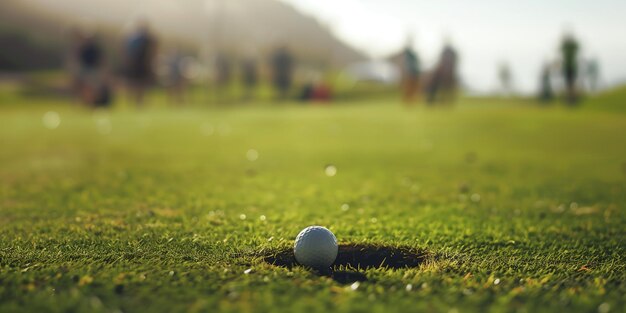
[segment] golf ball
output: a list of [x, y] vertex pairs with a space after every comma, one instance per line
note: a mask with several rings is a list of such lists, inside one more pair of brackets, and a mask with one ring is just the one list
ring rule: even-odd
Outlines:
[[316, 269], [325, 269], [331, 266], [334, 262], [338, 253], [338, 246], [336, 238], [332, 232], [326, 228], [321, 226], [311, 226], [302, 230], [295, 239], [294, 249], [295, 259], [301, 264]]

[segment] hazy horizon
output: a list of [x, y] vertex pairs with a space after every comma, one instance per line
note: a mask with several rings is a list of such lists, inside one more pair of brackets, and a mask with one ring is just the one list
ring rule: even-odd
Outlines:
[[408, 35], [412, 33], [415, 47], [426, 65], [433, 64], [446, 37], [458, 48], [461, 56], [461, 73], [468, 86], [479, 91], [491, 91], [498, 87], [497, 65], [503, 61], [510, 65], [515, 86], [521, 92], [534, 92], [537, 88], [540, 67], [544, 62], [558, 57], [558, 44], [565, 30], [570, 29], [582, 43], [582, 58], [596, 57], [600, 64], [601, 77], [606, 86], [626, 82], [626, 41], [617, 35], [617, 31], [626, 28], [626, 20], [622, 17], [626, 9], [626, 3], [614, 0], [584, 1], [559, 0], [547, 2], [537, 0], [519, 1], [496, 1], [480, 0], [469, 2], [446, 0], [436, 2], [392, 0], [279, 0], [293, 5], [300, 11], [313, 15], [327, 25], [337, 37], [374, 58], [384, 57], [402, 48]]

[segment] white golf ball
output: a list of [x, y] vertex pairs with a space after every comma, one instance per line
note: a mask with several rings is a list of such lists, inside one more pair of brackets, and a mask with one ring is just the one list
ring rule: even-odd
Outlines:
[[301, 264], [316, 269], [325, 269], [331, 266], [334, 262], [338, 253], [338, 246], [336, 238], [332, 232], [326, 228], [321, 226], [311, 226], [302, 230], [295, 239], [294, 249], [295, 259]]

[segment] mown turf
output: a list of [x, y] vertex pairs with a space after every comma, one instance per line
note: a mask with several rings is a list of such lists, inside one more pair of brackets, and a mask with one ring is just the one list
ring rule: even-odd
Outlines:
[[[194, 312], [312, 312], [341, 311], [403, 312], [418, 311], [469, 312], [500, 311], [623, 312], [625, 303], [626, 257], [626, 115], [591, 111], [512, 105], [481, 105], [468, 102], [455, 109], [405, 109], [392, 100], [378, 103], [346, 103], [332, 107], [278, 106], [174, 110], [148, 109], [138, 112], [127, 109], [94, 113], [63, 105], [31, 104], [0, 105], [0, 311], [155, 312], [189, 311]], [[298, 266], [271, 265], [266, 258], [289, 250], [299, 230], [313, 224], [328, 226], [342, 244], [369, 248], [355, 257], [389, 255], [399, 251], [423, 252], [424, 259], [407, 268], [385, 266], [356, 270], [352, 260], [339, 265], [334, 276], [315, 273]], [[61, 125], [53, 131], [42, 126], [42, 116], [51, 109], [61, 116]], [[336, 176], [327, 176], [324, 166], [336, 166]], [[387, 250], [377, 255], [372, 246]]]

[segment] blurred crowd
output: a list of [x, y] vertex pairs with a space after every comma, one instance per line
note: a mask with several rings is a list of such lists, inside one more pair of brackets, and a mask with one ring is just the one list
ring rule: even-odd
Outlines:
[[[559, 46], [558, 52], [559, 58], [545, 63], [542, 68], [539, 77], [538, 99], [542, 103], [549, 103], [558, 98], [558, 91], [562, 91], [562, 100], [569, 105], [574, 105], [578, 103], [584, 92], [594, 92], [598, 90], [600, 77], [599, 62], [593, 58], [582, 60], [580, 56], [581, 45], [571, 32], [566, 32]], [[418, 55], [412, 47], [412, 42], [409, 40], [401, 55], [402, 81], [402, 92], [405, 103], [409, 104], [414, 103], [419, 94], [423, 92], [427, 104], [450, 104], [455, 102], [460, 80], [458, 76], [458, 54], [456, 50], [449, 42], [445, 44], [433, 69], [423, 72]], [[501, 85], [500, 93], [507, 96], [514, 95], [514, 89], [512, 73], [507, 63], [500, 63], [497, 74]]]
[[566, 32], [561, 42], [560, 49], [560, 59], [549, 61], [544, 64], [540, 74], [539, 85], [540, 87], [538, 97], [541, 102], [548, 103], [554, 100], [556, 96], [554, 85], [559, 84], [563, 86], [564, 92], [563, 99], [569, 105], [576, 105], [581, 98], [583, 91], [594, 92], [598, 91], [600, 77], [598, 61], [594, 57], [583, 61], [580, 57], [580, 52], [581, 48], [579, 42], [572, 33]]
[[443, 48], [436, 64], [431, 71], [421, 76], [421, 71], [420, 62], [417, 55], [409, 41], [403, 52], [402, 80], [403, 92], [403, 98], [406, 103], [413, 103], [421, 89], [425, 92], [427, 104], [432, 105], [437, 103], [444, 104], [451, 104], [455, 102], [458, 83], [458, 76], [457, 72], [458, 64], [458, 55], [456, 50], [450, 43], [446, 43]]
[[[177, 46], [162, 47], [157, 36], [148, 23], [139, 21], [117, 50], [123, 57], [113, 65], [108, 55], [109, 50], [103, 44], [97, 33], [74, 28], [70, 33], [71, 41], [68, 57], [68, 68], [71, 78], [73, 93], [80, 102], [93, 107], [112, 105], [116, 89], [125, 89], [129, 99], [139, 107], [143, 106], [147, 90], [156, 85], [165, 87], [170, 102], [179, 105], [188, 101], [188, 90], [193, 80], [198, 74], [198, 62], [189, 51]], [[204, 88], [212, 90], [216, 102], [225, 103], [232, 100], [231, 86], [235, 83], [239, 89], [239, 101], [250, 101], [256, 98], [262, 78], [260, 73], [262, 64], [269, 70], [268, 83], [272, 88], [273, 98], [278, 101], [291, 99], [305, 101], [329, 102], [334, 96], [333, 85], [324, 73], [317, 73], [306, 80], [294, 84], [294, 73], [297, 66], [297, 59], [286, 44], [276, 45], [266, 57], [266, 63], [253, 51], [237, 58], [225, 51], [216, 50], [210, 60], [209, 82]], [[411, 104], [424, 101], [427, 105], [450, 105], [455, 103], [461, 83], [458, 71], [459, 65], [459, 54], [449, 40], [445, 42], [434, 65], [426, 70], [410, 37], [401, 52], [389, 59], [399, 73], [399, 88], [404, 103]], [[580, 98], [583, 84], [589, 92], [597, 89], [599, 77], [599, 68], [597, 60], [580, 61], [580, 44], [572, 33], [565, 33], [560, 46], [559, 59], [545, 63], [539, 76], [538, 100], [547, 103], [558, 97], [555, 85], [562, 86], [564, 101], [569, 104], [576, 104]], [[514, 95], [512, 72], [507, 63], [500, 63], [497, 74], [504, 95]]]
[[[162, 49], [157, 36], [146, 22], [141, 22], [125, 39], [121, 49], [122, 60], [117, 65], [111, 64], [106, 48], [96, 33], [75, 28], [70, 32], [71, 41], [67, 62], [72, 84], [72, 90], [78, 101], [86, 105], [96, 107], [112, 105], [115, 87], [122, 86], [126, 89], [130, 100], [140, 107], [144, 103], [147, 90], [155, 86], [166, 87], [170, 103], [181, 104], [187, 101], [186, 93], [198, 67], [197, 60], [193, 55], [178, 47]], [[206, 88], [212, 87], [216, 101], [227, 102], [231, 100], [229, 90], [236, 80], [242, 91], [240, 100], [246, 101], [255, 99], [260, 83], [260, 58], [253, 52], [237, 60], [229, 54], [219, 50], [212, 58], [207, 68], [211, 68], [210, 83]], [[271, 53], [266, 64], [271, 73], [270, 81], [275, 99], [280, 100], [295, 98], [305, 101], [327, 101], [331, 99], [331, 87], [322, 79], [312, 79], [301, 85], [298, 94], [294, 90], [294, 75], [296, 60], [287, 45], [279, 45]]]

